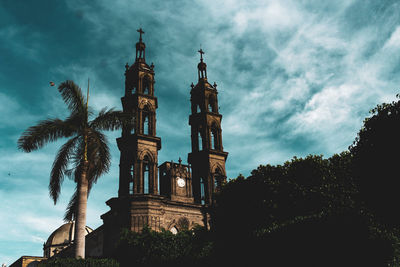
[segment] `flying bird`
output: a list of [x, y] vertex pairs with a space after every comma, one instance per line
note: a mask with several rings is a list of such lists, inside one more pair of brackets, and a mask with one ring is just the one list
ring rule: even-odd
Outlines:
[[54, 82], [50, 81], [50, 86], [54, 86], [56, 84]]

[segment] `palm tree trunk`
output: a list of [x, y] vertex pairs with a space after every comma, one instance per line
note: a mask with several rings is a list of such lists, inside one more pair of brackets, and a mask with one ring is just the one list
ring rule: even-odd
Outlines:
[[87, 204], [88, 188], [87, 172], [88, 166], [88, 162], [86, 159], [83, 164], [83, 168], [80, 181], [78, 181], [78, 202], [76, 218], [75, 229], [75, 258], [80, 258], [85, 259], [85, 243], [86, 221]]

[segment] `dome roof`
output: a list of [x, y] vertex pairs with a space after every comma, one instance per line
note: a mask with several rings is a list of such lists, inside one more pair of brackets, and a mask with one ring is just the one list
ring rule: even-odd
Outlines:
[[206, 66], [206, 62], [205, 64], [202, 60], [199, 64], [198, 62], [198, 69], [201, 70], [206, 70], [207, 64]]
[[[74, 239], [75, 223], [76, 222], [72, 221], [64, 224], [54, 231], [49, 237], [46, 242], [45, 247], [70, 244]], [[91, 232], [93, 231], [90, 227], [86, 226], [86, 235]]]
[[201, 91], [205, 89], [217, 90], [215, 89], [217, 88], [212, 85], [206, 80], [202, 79], [203, 80], [199, 80], [199, 82], [194, 86], [192, 88], [191, 92], [195, 93], [196, 92]]

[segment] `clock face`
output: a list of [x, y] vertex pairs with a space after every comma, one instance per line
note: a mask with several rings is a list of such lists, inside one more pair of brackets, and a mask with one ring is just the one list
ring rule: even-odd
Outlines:
[[179, 177], [177, 177], [177, 185], [180, 187], [184, 187], [185, 185], [185, 180]]

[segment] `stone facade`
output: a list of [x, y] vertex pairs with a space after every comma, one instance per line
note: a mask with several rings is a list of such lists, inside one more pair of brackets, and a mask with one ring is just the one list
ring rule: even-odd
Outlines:
[[138, 195], [125, 198], [120, 197], [110, 199], [106, 204], [110, 206], [111, 210], [102, 216], [104, 224], [104, 255], [108, 256], [113, 254], [121, 229], [130, 229], [131, 231], [140, 232], [145, 225], [154, 230], [159, 231], [162, 229], [170, 230], [173, 232], [192, 228], [197, 225], [207, 225], [207, 222], [204, 221], [206, 217], [202, 206], [197, 204], [181, 202], [171, 200], [164, 196], [156, 195]]

